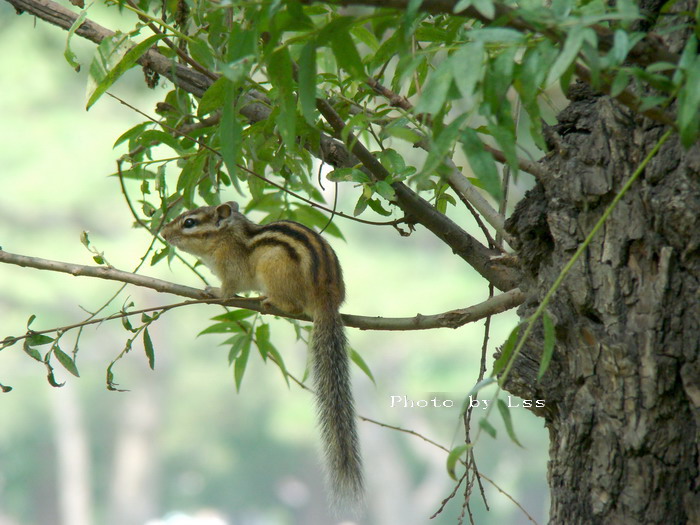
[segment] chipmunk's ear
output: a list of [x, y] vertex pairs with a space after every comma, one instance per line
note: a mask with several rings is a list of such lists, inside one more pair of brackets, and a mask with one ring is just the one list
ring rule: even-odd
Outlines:
[[238, 212], [239, 208], [237, 203], [233, 201], [229, 201], [220, 205], [216, 208], [217, 216], [219, 221], [225, 219], [229, 218], [233, 213]]

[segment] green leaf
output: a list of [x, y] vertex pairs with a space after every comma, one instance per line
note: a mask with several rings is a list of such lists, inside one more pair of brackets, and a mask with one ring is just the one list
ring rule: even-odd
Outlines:
[[504, 369], [508, 362], [516, 345], [520, 332], [522, 328], [522, 324], [518, 324], [511, 332], [501, 349], [501, 355], [494, 363], [493, 367], [492, 378], [498, 374]]
[[277, 365], [282, 373], [288, 385], [289, 385], [288, 373], [284, 363], [283, 357], [270, 341], [270, 328], [268, 324], [261, 324], [256, 330], [256, 335], [255, 342], [264, 361], [270, 356]]
[[390, 184], [385, 181], [380, 180], [372, 185], [374, 191], [390, 202], [394, 202], [396, 199], [396, 194], [394, 188]]
[[194, 202], [195, 190], [200, 179], [202, 178], [206, 161], [208, 156], [207, 151], [202, 149], [199, 153], [187, 159], [178, 179], [177, 184], [177, 188], [182, 195], [184, 201], [188, 207], [194, 207]]
[[265, 362], [267, 359], [268, 353], [268, 349], [272, 346], [269, 340], [270, 336], [270, 328], [269, 324], [262, 324], [258, 326], [255, 332], [255, 341], [261, 355], [261, 356]]
[[[236, 358], [234, 364], [234, 378], [237, 392], [241, 390], [240, 389], [247, 364], [250, 352], [250, 342], [247, 344], [242, 344], [241, 346], [239, 355]], [[248, 340], [250, 341], [250, 337]]]
[[547, 77], [546, 83], [550, 84], [558, 80], [571, 65], [577, 57], [583, 43], [585, 35], [585, 26], [577, 25], [572, 28], [568, 35], [565, 43], [561, 52], [552, 66]]
[[397, 152], [394, 149], [388, 148], [378, 152], [377, 156], [382, 164], [391, 175], [392, 181], [395, 175], [402, 172], [406, 168], [404, 158]]
[[49, 336], [41, 334], [33, 334], [25, 340], [31, 346], [39, 346], [51, 343], [55, 340]]
[[165, 34], [153, 35], [133, 47], [128, 35], [118, 32], [114, 35], [106, 38], [99, 44], [90, 67], [88, 83], [88, 101], [86, 106], [87, 110], [108, 90], [111, 85], [138, 61], [145, 52], [156, 42], [166, 36]]
[[[641, 103], [637, 111], [642, 112], [647, 111], [647, 110], [658, 106], [666, 102], [667, 98], [662, 96], [649, 96], [641, 98]], [[681, 101], [679, 99], [679, 107]], [[681, 112], [679, 110], [679, 117]], [[683, 92], [680, 94], [683, 95]]]
[[421, 175], [433, 176], [434, 172], [443, 162], [445, 158], [453, 148], [456, 141], [460, 134], [460, 128], [467, 118], [467, 114], [460, 114], [454, 121], [440, 131], [434, 138], [424, 165], [421, 170]]
[[210, 326], [206, 328], [197, 334], [197, 337], [207, 334], [211, 334], [222, 333], [227, 334], [234, 333], [238, 333], [243, 330], [238, 322], [232, 322], [224, 321], [226, 322], [217, 323]]
[[137, 142], [139, 144], [147, 147], [153, 144], [164, 144], [168, 146], [178, 153], [182, 153], [183, 148], [179, 140], [170, 134], [163, 131], [153, 129], [155, 130], [147, 130], [142, 132], [139, 136]]
[[367, 203], [374, 212], [387, 217], [391, 215], [391, 211], [387, 210], [382, 206], [381, 202], [377, 199], [369, 199]]
[[336, 182], [346, 182], [369, 183], [371, 182], [371, 178], [364, 172], [356, 168], [340, 168], [332, 171], [327, 174], [326, 178], [331, 181]]
[[436, 114], [442, 109], [447, 100], [447, 96], [454, 76], [453, 65], [450, 60], [444, 60], [429, 76], [419, 100], [414, 110], [415, 114], [425, 113]]
[[516, 143], [514, 123], [509, 112], [501, 116], [508, 122], [496, 122], [490, 121], [487, 127], [493, 137], [504, 154], [514, 176], [519, 172], [519, 162], [516, 150]]
[[537, 379], [540, 380], [548, 368], [552, 357], [555, 345], [555, 335], [554, 326], [552, 320], [548, 314], [544, 311], [542, 318], [544, 334], [544, 346], [539, 369]]
[[679, 94], [678, 101], [678, 122], [681, 140], [683, 145], [688, 148], [697, 140], [700, 117], [698, 113], [700, 106], [700, 56], [697, 56], [693, 63], [688, 66], [686, 73], [686, 80]]
[[519, 446], [522, 447], [515, 434], [510, 412], [508, 407], [504, 401], [498, 398], [497, 403], [498, 408], [505, 425], [507, 433], [512, 441]]
[[7, 348], [11, 346], [12, 346], [18, 342], [18, 338], [10, 336], [8, 336], [0, 342], [0, 350]]
[[227, 82], [226, 84], [221, 122], [219, 130], [221, 143], [221, 155], [229, 175], [232, 179], [236, 176], [237, 168], [237, 160], [241, 150], [243, 129], [241, 124], [237, 118], [235, 106], [235, 87], [233, 83]]
[[208, 69], [212, 69], [216, 67], [216, 60], [209, 45], [203, 40], [197, 38], [193, 38], [188, 43], [188, 49], [193, 59], [198, 63]]
[[307, 122], [313, 126], [317, 118], [316, 101], [316, 78], [317, 74], [316, 65], [316, 41], [309, 41], [302, 49], [300, 53], [298, 78], [299, 88], [299, 100], [302, 114]]
[[[51, 365], [48, 361], [44, 361], [47, 371], [47, 379], [50, 385], [53, 387], [59, 388], [65, 385], [65, 382], [61, 383], [57, 382], [54, 375], [54, 370]], [[49, 355], [47, 352], [47, 359]]]
[[628, 86], [630, 78], [629, 72], [623, 69], [618, 72], [613, 81], [611, 85], [610, 92], [610, 97], [616, 97]]
[[367, 206], [369, 201], [369, 197], [371, 196], [371, 189], [368, 196], [365, 191], [361, 194], [355, 207], [353, 211], [353, 216], [359, 216], [365, 210]]
[[500, 179], [496, 163], [491, 154], [484, 149], [482, 141], [474, 130], [470, 128], [463, 129], [460, 139], [463, 150], [469, 162], [471, 169], [481, 182], [483, 188], [499, 202], [500, 202], [503, 196]]
[[205, 115], [213, 112], [223, 107], [225, 99], [226, 88], [230, 81], [227, 77], [222, 77], [213, 83], [205, 92], [199, 102], [197, 109], [197, 115], [201, 117]]
[[452, 77], [459, 92], [463, 100], [467, 107], [473, 106], [475, 102], [475, 90], [478, 82], [482, 80], [484, 75], [484, 44], [478, 41], [463, 46], [448, 59], [452, 72]]
[[[505, 49], [494, 58], [488, 65], [485, 78], [482, 84], [484, 101], [489, 109], [491, 114], [502, 120], [502, 115], [511, 115], [511, 106], [507, 96], [508, 92], [512, 84], [513, 73], [515, 69], [516, 55], [517, 48], [513, 46]], [[485, 114], [482, 109], [482, 114]]]
[[454, 6], [452, 12], [456, 14], [468, 8], [473, 3], [472, 0], [459, 0]]
[[374, 34], [368, 29], [363, 25], [355, 24], [351, 29], [351, 33], [361, 42], [367, 46], [371, 52], [370, 55], [371, 56], [379, 50], [380, 46], [379, 42]]
[[414, 144], [422, 140], [422, 136], [416, 132], [408, 128], [400, 126], [394, 125], [390, 125], [382, 129], [382, 135], [394, 137], [403, 140], [412, 144]]
[[270, 55], [267, 67], [267, 71], [271, 82], [278, 92], [277, 104], [279, 111], [279, 116], [276, 122], [277, 127], [285, 145], [291, 151], [295, 150], [296, 128], [296, 104], [293, 91], [294, 82], [292, 72], [292, 63], [288, 48], [283, 47]]
[[259, 32], [253, 23], [249, 28], [247, 24], [234, 24], [229, 27], [230, 22], [224, 22], [229, 33], [227, 52], [226, 59], [229, 63], [239, 60], [246, 57], [255, 56], [257, 53], [257, 43], [260, 36]]
[[472, 3], [477, 10], [485, 17], [493, 19], [495, 15], [495, 7], [494, 3], [490, 0], [473, 0]]
[[316, 228], [317, 230], [321, 230], [325, 233], [344, 240], [342, 233], [333, 221], [329, 222], [329, 217], [324, 213], [317, 209], [310, 206], [300, 204], [296, 208], [294, 212], [297, 221], [307, 226]]
[[3, 393], [8, 393], [14, 389], [10, 386], [0, 384], [0, 391], [1, 389]]
[[488, 422], [488, 420], [483, 417], [479, 420], [479, 426], [489, 435], [493, 438], [495, 439], [497, 435], [496, 429]]
[[463, 444], [458, 446], [451, 450], [447, 457], [446, 464], [447, 471], [449, 475], [453, 480], [457, 481], [456, 471], [456, 466], [458, 462], [464, 453], [468, 451], [474, 445], [470, 444]]
[[227, 321], [230, 323], [237, 323], [237, 322], [257, 314], [258, 313], [252, 310], [240, 309], [236, 309], [216, 316], [212, 318], [212, 320], [219, 321]]
[[[480, 44], [485, 43], [503, 44], [506, 43], [522, 43], [525, 39], [525, 35], [521, 32], [514, 29], [499, 27], [485, 27], [483, 28], [478, 28], [470, 29], [469, 34], [469, 39]], [[468, 48], [473, 46], [463, 46]]]
[[131, 128], [125, 132], [117, 139], [113, 145], [114, 148], [121, 144], [138, 136], [146, 130], [146, 129], [153, 124], [150, 122], [144, 122]]
[[33, 323], [37, 316], [34, 314], [32, 314], [28, 319], [26, 325], [27, 329], [29, 329], [30, 325]]
[[252, 61], [250, 57], [246, 57], [221, 65], [222, 75], [237, 86], [245, 80], [249, 76]]
[[145, 352], [148, 360], [149, 366], [154, 371], [155, 363], [155, 357], [153, 344], [149, 333], [148, 328], [145, 328], [143, 332], [143, 340]]
[[252, 339], [249, 333], [242, 333], [236, 335], [233, 337], [228, 339], [225, 343], [231, 345], [228, 356], [229, 364], [233, 364], [235, 360], [241, 352], [246, 346], [249, 348], [252, 341]]
[[76, 377], [80, 377], [79, 372], [75, 363], [73, 359], [67, 354], [59, 348], [57, 344], [53, 348], [53, 353], [64, 368], [69, 372]]
[[80, 71], [81, 66], [77, 59], [77, 56], [73, 52], [70, 46], [70, 42], [75, 32], [84, 22], [87, 16], [87, 10], [83, 9], [71, 26], [68, 32], [66, 40], [66, 44], [64, 52], [64, 56], [67, 61], [76, 72]]
[[486, 387], [491, 384], [496, 383], [496, 378], [492, 376], [485, 378], [480, 381], [473, 386], [467, 394], [465, 398], [465, 402], [463, 404], [463, 408], [468, 402], [469, 398], [477, 393], [482, 389]]
[[336, 32], [331, 39], [331, 48], [339, 66], [347, 72], [354, 78], [360, 80], [367, 78], [362, 60], [353, 40], [347, 33], [341, 32]]
[[23, 345], [23, 349], [26, 354], [36, 361], [43, 362], [43, 359], [40, 352], [29, 344], [29, 340], [25, 338], [25, 341]]
[[623, 63], [630, 49], [630, 43], [628, 33], [621, 29], [617, 29], [614, 34], [614, 39], [613, 48], [610, 50], [609, 55], [612, 60], [611, 65], [619, 65]]
[[376, 385], [376, 383], [372, 373], [369, 367], [360, 354], [355, 351], [354, 349], [350, 349], [350, 357], [353, 362], [363, 371], [372, 382]]

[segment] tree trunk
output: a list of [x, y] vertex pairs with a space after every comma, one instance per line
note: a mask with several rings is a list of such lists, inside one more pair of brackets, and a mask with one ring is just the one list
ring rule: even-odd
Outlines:
[[[551, 438], [548, 478], [551, 490], [551, 524], [700, 524], [700, 358], [700, 146], [685, 150], [674, 137], [664, 145], [620, 203], [557, 292], [548, 310], [556, 325], [557, 342], [552, 365], [541, 382], [535, 381], [540, 349], [536, 339], [518, 361], [507, 389], [525, 398], [546, 399], [545, 419]], [[551, 153], [543, 163], [550, 173], [522, 200], [507, 227], [519, 240], [524, 271], [522, 288], [530, 298], [521, 308], [521, 316], [529, 315], [612, 199], [664, 132], [665, 128], [634, 116], [607, 98], [576, 85], [569, 95], [572, 104], [558, 116], [559, 123], [547, 131]], [[677, 42], [665, 42], [676, 52], [683, 43], [676, 32]], [[692, 11], [695, 7], [679, 2]]]

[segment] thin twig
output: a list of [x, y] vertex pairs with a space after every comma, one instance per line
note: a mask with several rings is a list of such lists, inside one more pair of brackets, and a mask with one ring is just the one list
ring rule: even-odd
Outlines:
[[[211, 80], [216, 81], [220, 76], [210, 71], [193, 59], [178, 46], [176, 46], [168, 37], [163, 37], [163, 42], [185, 62], [196, 70], [210, 78]], [[144, 16], [138, 6], [131, 0], [127, 0], [128, 7], [130, 7], [133, 12], [136, 13], [140, 20], [145, 23], [154, 34], [160, 35], [164, 34], [151, 20]]]
[[434, 514], [430, 516], [430, 519], [434, 519], [440, 514], [441, 514], [449, 501], [454, 498], [459, 488], [466, 478], [467, 473], [466, 471], [460, 478], [456, 484], [453, 490], [447, 497], [443, 499], [439, 508]]
[[[364, 416], [358, 415], [359, 419], [379, 426], [383, 428], [394, 430], [414, 436], [436, 447], [449, 454], [450, 450], [446, 447], [428, 438], [417, 432], [392, 425], [386, 424]], [[490, 478], [479, 471], [479, 477], [492, 485], [497, 490], [517, 506], [527, 517], [533, 524], [537, 525], [537, 523], [531, 515], [511, 496]], [[461, 460], [459, 461], [465, 466], [465, 461]]]

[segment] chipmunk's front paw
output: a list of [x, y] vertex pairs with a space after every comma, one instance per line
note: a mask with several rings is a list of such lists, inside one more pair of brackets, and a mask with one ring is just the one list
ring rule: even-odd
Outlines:
[[221, 288], [217, 287], [207, 286], [204, 289], [205, 294], [206, 294], [213, 298], [222, 298], [222, 293]]

